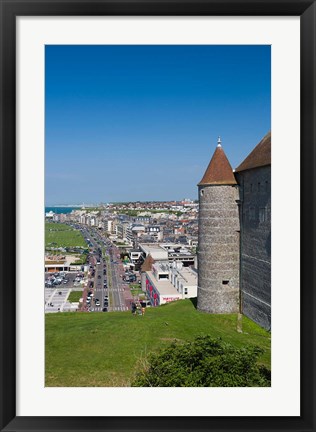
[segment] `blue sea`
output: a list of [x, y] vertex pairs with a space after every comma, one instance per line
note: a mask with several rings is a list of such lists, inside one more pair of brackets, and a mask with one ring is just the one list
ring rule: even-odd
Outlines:
[[55, 213], [62, 214], [60, 213], [66, 214], [71, 213], [71, 211], [76, 209], [80, 209], [82, 207], [45, 207], [45, 213], [52, 211]]

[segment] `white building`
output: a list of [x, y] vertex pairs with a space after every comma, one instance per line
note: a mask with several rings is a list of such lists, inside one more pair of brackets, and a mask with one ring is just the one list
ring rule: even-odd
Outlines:
[[183, 267], [183, 264], [180, 262], [175, 262], [170, 266], [169, 273], [169, 278], [172, 284], [182, 296], [182, 298], [188, 298], [197, 297], [197, 272], [190, 267]]
[[48, 212], [46, 212], [45, 215], [46, 218], [49, 219], [53, 219], [53, 217], [55, 213], [52, 211]]
[[170, 264], [167, 262], [158, 262], [154, 262], [151, 266], [151, 270], [145, 271], [145, 281], [146, 293], [153, 307], [156, 306], [181, 299], [189, 298], [193, 298], [197, 296], [197, 273], [190, 268], [182, 266], [182, 263], [176, 263]]
[[139, 244], [139, 246], [140, 250], [144, 253], [145, 259], [149, 254], [155, 261], [162, 260], [168, 260], [168, 251], [159, 245], [155, 244], [148, 244], [143, 243]]

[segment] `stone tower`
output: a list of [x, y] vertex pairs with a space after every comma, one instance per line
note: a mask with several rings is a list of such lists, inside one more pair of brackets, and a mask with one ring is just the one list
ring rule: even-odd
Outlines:
[[199, 310], [211, 313], [234, 313], [239, 312], [239, 277], [240, 255], [239, 242], [240, 230], [238, 201], [239, 203], [239, 193], [237, 183], [231, 166], [221, 146], [221, 142], [219, 137], [217, 147], [201, 181], [198, 185], [199, 199], [199, 227], [198, 250], [198, 293], [197, 306]]

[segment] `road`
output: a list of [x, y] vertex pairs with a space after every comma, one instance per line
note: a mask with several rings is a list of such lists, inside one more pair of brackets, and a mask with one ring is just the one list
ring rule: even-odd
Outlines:
[[[88, 239], [96, 253], [90, 254], [89, 262], [90, 266], [87, 286], [83, 292], [83, 305], [73, 305], [67, 301], [68, 296], [71, 291], [75, 290], [72, 278], [76, 276], [69, 274], [69, 281], [65, 284], [60, 286], [49, 288], [45, 288], [45, 312], [58, 312], [75, 310], [78, 308], [83, 311], [98, 312], [105, 312], [104, 307], [110, 312], [129, 310], [132, 298], [128, 285], [121, 279], [124, 272], [122, 263], [119, 257], [119, 249], [115, 246], [107, 239], [102, 238], [97, 231], [91, 228], [83, 228], [82, 231], [85, 238], [90, 238]], [[90, 303], [86, 300], [90, 291], [91, 297]], [[105, 296], [108, 298], [108, 303], [104, 303]], [[90, 286], [93, 281], [93, 287]]]
[[[91, 301], [90, 312], [101, 312], [104, 306], [104, 297], [108, 296], [108, 311], [124, 311], [129, 310], [130, 299], [126, 299], [125, 288], [122, 282], [120, 269], [119, 266], [120, 259], [116, 258], [119, 253], [117, 248], [111, 244], [109, 240], [102, 238], [96, 230], [85, 228], [85, 234], [89, 237], [94, 249], [98, 251], [99, 247], [104, 252], [103, 256], [99, 258], [99, 253], [95, 254], [94, 263], [97, 256], [99, 263], [95, 264], [93, 299], [98, 299], [100, 302], [100, 306], [96, 306], [95, 301]], [[104, 281], [107, 281], [107, 288], [104, 287]], [[104, 274], [104, 269], [106, 270], [106, 274]]]
[[117, 261], [117, 255], [118, 251], [113, 245], [109, 249], [109, 257], [108, 264], [110, 267], [110, 273], [112, 282], [109, 286], [109, 295], [113, 300], [111, 311], [125, 311], [129, 309], [129, 308], [126, 304], [124, 296], [124, 288], [122, 282], [121, 276], [119, 273], [119, 261]]
[[[101, 260], [99, 264], [96, 264], [94, 282], [94, 294], [93, 301], [91, 305], [91, 311], [97, 312], [101, 312], [103, 308], [105, 295], [108, 295], [105, 293], [104, 284], [103, 265], [103, 261]], [[100, 304], [98, 307], [96, 304], [96, 303], [98, 299]]]

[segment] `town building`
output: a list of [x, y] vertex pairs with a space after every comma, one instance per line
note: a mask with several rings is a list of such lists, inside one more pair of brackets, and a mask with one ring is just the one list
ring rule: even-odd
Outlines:
[[188, 244], [185, 245], [172, 243], [164, 243], [148, 243], [140, 243], [138, 248], [142, 251], [143, 257], [143, 261], [150, 254], [155, 261], [162, 260], [168, 261], [170, 263], [177, 262], [181, 262], [185, 266], [189, 266], [194, 265], [196, 253], [192, 251]]
[[71, 255], [54, 255], [46, 254], [45, 257], [45, 272], [73, 271], [80, 270], [85, 267], [81, 264], [77, 264], [75, 263], [76, 259]]
[[178, 262], [170, 263], [167, 261], [155, 261], [149, 256], [142, 268], [144, 290], [152, 306], [157, 306], [181, 299], [196, 297], [197, 295], [197, 273], [192, 269], [183, 267], [182, 263]]
[[52, 221], [55, 213], [51, 210], [51, 211], [45, 213], [45, 217], [47, 221]]

